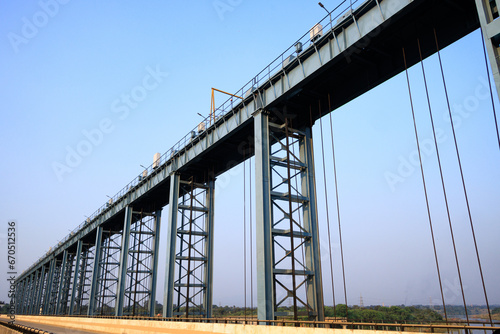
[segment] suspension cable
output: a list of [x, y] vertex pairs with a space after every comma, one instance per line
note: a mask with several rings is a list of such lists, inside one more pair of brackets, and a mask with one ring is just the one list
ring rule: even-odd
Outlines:
[[[432, 220], [429, 203], [427, 190], [424, 170], [422, 160], [417, 127], [416, 122], [414, 107], [413, 103], [408, 71], [405, 51], [404, 47], [402, 48], [406, 77], [408, 90], [411, 108], [412, 114], [413, 124], [416, 142], [419, 159], [419, 162], [426, 204], [428, 219], [431, 232], [432, 240], [433, 244], [436, 263], [438, 270], [438, 275], [442, 298], [446, 321], [447, 321], [447, 317], [446, 313], [444, 297], [439, 270], [438, 260], [436, 251], [434, 235], [433, 231]], [[430, 103], [429, 106], [430, 109]]]
[[[333, 168], [334, 180], [336, 196], [336, 201], [337, 213], [338, 225], [340, 248], [343, 280], [344, 296], [346, 308], [346, 319], [348, 319], [348, 313], [347, 294], [345, 273], [345, 269], [344, 258], [342, 237], [341, 226], [341, 220], [339, 202], [338, 189], [337, 174], [335, 154], [334, 137], [332, 121], [331, 112], [329, 113], [331, 136], [332, 152]], [[328, 104], [329, 110], [331, 111], [331, 107], [330, 94], [328, 94]]]
[[244, 255], [244, 314], [245, 320], [246, 322], [247, 316], [247, 274], [246, 272], [247, 268], [247, 264], [246, 247], [247, 249], [246, 240], [246, 169], [245, 152], [242, 154], [244, 155], [243, 160], [243, 201], [244, 202], [243, 209], [243, 226], [244, 230], [243, 235], [244, 243], [243, 241]]
[[252, 230], [253, 226], [252, 215], [252, 176], [251, 161], [251, 157], [249, 160], [249, 200], [250, 208], [249, 212], [250, 238], [250, 269], [251, 267], [250, 274], [250, 281], [251, 303], [251, 307], [253, 313], [253, 258], [253, 240], [252, 236], [253, 232]]
[[[434, 123], [431, 106], [428, 88], [421, 50], [420, 42], [418, 38], [417, 40], [421, 66], [425, 88], [429, 112], [432, 129], [433, 133], [434, 145], [436, 150], [437, 160], [439, 168], [446, 209], [447, 213], [448, 221], [451, 225], [451, 219], [446, 190], [444, 180], [441, 162]], [[433, 221], [429, 220], [431, 236], [432, 240], [435, 260], [436, 264], [437, 272], [444, 312], [446, 323], [448, 323], [448, 319], [444, 295], [443, 290], [441, 277], [439, 263], [437, 254], [436, 245], [432, 222]]]
[[[449, 114], [451, 127], [453, 135], [458, 161], [459, 166], [462, 177], [463, 182], [463, 177], [460, 159], [458, 149], [454, 127], [451, 109], [448, 96], [446, 83], [445, 81], [440, 52], [437, 39], [437, 35], [435, 29], [434, 30], [435, 40], [440, 67], [442, 78]], [[459, 281], [461, 289], [462, 296], [466, 318], [468, 326], [470, 325], [463, 286], [458, 258], [457, 254], [456, 247], [452, 225], [450, 223], [450, 230], [455, 257], [456, 262]], [[466, 198], [467, 205], [468, 207], [468, 202]], [[470, 210], [469, 213], [470, 216]]]
[[[458, 145], [454, 126], [452, 116], [446, 84], [442, 62], [441, 58], [440, 53], [436, 30], [434, 28], [434, 33], [436, 46], [439, 60], [441, 73], [447, 102], [450, 120], [454, 141], [455, 149], [457, 157], [461, 178], [466, 204], [471, 230], [472, 235], [474, 243], [477, 260], [486, 302], [490, 321], [492, 324], [492, 319], [485, 285], [479, 253], [476, 239], [471, 212], [466, 188]], [[465, 304], [465, 296], [464, 299], [464, 304], [468, 325], [469, 322], [466, 305]], [[463, 292], [463, 286], [462, 288], [462, 294]]]
[[336, 306], [335, 299], [334, 280], [333, 267], [331, 239], [330, 224], [328, 198], [327, 183], [325, 162], [324, 139], [323, 134], [323, 130], [321, 110], [321, 102], [319, 99], [319, 112], [320, 128], [321, 142], [322, 156], [323, 176], [325, 199], [325, 203], [327, 223], [327, 229], [329, 250], [330, 272], [331, 278], [331, 282], [333, 305], [333, 312], [335, 318], [336, 316]]
[[488, 61], [485, 46], [485, 42], [483, 33], [481, 31], [481, 38], [483, 47], [483, 51], [485, 60], [486, 72], [487, 74], [490, 93], [491, 100], [494, 119], [498, 141], [499, 147], [500, 149], [500, 137], [497, 118], [496, 113], [492, 88], [490, 75], [488, 65]]

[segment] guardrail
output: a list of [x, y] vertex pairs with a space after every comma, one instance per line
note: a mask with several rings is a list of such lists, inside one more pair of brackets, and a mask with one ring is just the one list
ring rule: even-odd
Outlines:
[[[233, 103], [233, 97], [229, 98], [218, 107], [216, 108], [214, 117], [208, 116], [201, 122], [204, 126], [197, 126], [189, 132], [155, 161], [112, 197], [72, 231], [56, 245], [52, 247], [18, 277], [21, 277], [39, 264], [44, 259], [52, 254], [61, 246], [75, 235], [79, 231], [92, 223], [97, 217], [105, 212], [137, 186], [141, 184], [158, 170], [172, 162], [174, 158], [202, 137], [214, 129], [216, 124], [226, 122], [225, 116], [235, 112], [239, 104], [243, 103], [247, 100], [252, 99], [253, 92], [269, 82], [275, 75], [284, 70], [284, 68], [289, 62], [318, 41], [323, 34], [323, 30], [330, 31], [354, 14], [353, 8], [362, 0], [356, 0], [352, 1], [344, 0], [320, 21], [310, 30], [303, 35], [295, 42], [238, 90], [232, 95], [243, 96], [243, 102]], [[365, 5], [372, 1], [365, 1]]]
[[[376, 330], [399, 331], [426, 332], [445, 332], [449, 330], [463, 330], [466, 332], [472, 330], [480, 330], [486, 332], [500, 330], [500, 322], [495, 322], [492, 324], [485, 322], [469, 322], [476, 324], [482, 324], [482, 326], [477, 325], [459, 324], [451, 322], [446, 323], [442, 322], [424, 323], [413, 324], [411, 323], [394, 323], [372, 322], [355, 322], [342, 320], [340, 321], [313, 321], [285, 319], [275, 320], [259, 320], [253, 317], [243, 318], [245, 317], [231, 318], [217, 318], [177, 317], [172, 318], [137, 316], [102, 316], [64, 315], [63, 317], [88, 318], [135, 320], [164, 321], [180, 322], [203, 323], [229, 324], [252, 325], [266, 325], [296, 327], [331, 328], [358, 330]], [[51, 317], [48, 315], [42, 315], [45, 317]]]
[[54, 333], [50, 332], [40, 329], [32, 327], [14, 323], [4, 322], [0, 322], [0, 326], [3, 326], [11, 329], [14, 331], [21, 333], [29, 333], [48, 334], [52, 334]]

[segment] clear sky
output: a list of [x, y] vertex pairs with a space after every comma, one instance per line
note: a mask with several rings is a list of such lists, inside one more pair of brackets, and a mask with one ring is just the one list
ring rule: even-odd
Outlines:
[[[1, 255], [6, 253], [7, 221], [17, 221], [18, 271], [24, 270], [93, 212], [142, 171], [141, 165], [150, 165], [156, 152], [165, 152], [201, 120], [197, 113], [208, 115], [211, 86], [233, 93], [326, 15], [315, 1], [250, 1], [246, 0], [158, 1], [0, 0], [0, 234]], [[439, 304], [439, 293], [420, 170], [411, 163], [416, 148], [405, 76], [401, 74], [332, 113], [338, 169], [340, 211], [343, 234], [349, 304], [358, 304], [362, 295], [364, 304]], [[500, 154], [496, 136], [480, 34], [476, 31], [444, 50], [442, 54], [467, 189], [490, 302], [500, 304], [499, 276], [500, 232]], [[216, 186], [214, 303], [243, 305], [243, 167], [239, 166], [218, 178]], [[485, 304], [479, 277], [437, 59], [434, 55], [425, 62], [435, 123], [440, 130], [440, 150], [467, 301], [471, 304]], [[447, 304], [457, 304], [461, 301], [435, 152], [432, 147], [424, 152], [424, 164]], [[326, 232], [326, 218], [318, 121], [314, 128], [318, 199], [324, 280], [325, 304], [332, 304]], [[409, 71], [421, 144], [428, 149], [432, 134], [419, 64]], [[65, 163], [69, 152], [78, 149], [86, 134], [99, 128], [103, 135], [81, 160], [72, 161], [71, 170], [57, 171], [55, 166]], [[336, 231], [336, 210], [331, 157], [329, 152], [326, 157], [327, 183], [332, 231]], [[342, 302], [338, 234], [333, 233], [335, 284], [338, 302]], [[162, 300], [165, 261], [166, 219], [162, 222], [158, 301]], [[140, 85], [148, 88], [139, 101], [128, 103], [125, 97]], [[323, 122], [326, 148], [330, 152], [330, 127], [326, 117]], [[0, 286], [0, 300], [7, 299], [7, 283], [3, 277]], [[323, 0], [327, 8], [334, 8], [341, 0]], [[6, 259], [5, 254], [0, 259], [0, 272], [6, 272]], [[143, 80], [153, 72], [154, 80]]]

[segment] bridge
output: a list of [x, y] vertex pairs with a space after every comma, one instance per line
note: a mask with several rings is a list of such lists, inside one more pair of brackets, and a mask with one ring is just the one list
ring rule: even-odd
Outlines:
[[[168, 231], [166, 272], [164, 285], [163, 318], [212, 319], [213, 297], [214, 199], [218, 176], [251, 157], [255, 157], [256, 240], [258, 319], [263, 324], [284, 317], [299, 320], [299, 309], [304, 309], [307, 320], [321, 322], [325, 321], [318, 224], [315, 165], [312, 143], [312, 125], [324, 116], [477, 29], [482, 28], [497, 94], [500, 88], [498, 45], [500, 30], [496, 0], [367, 0], [342, 3], [234, 94], [201, 123], [165, 153], [156, 155], [152, 164], [16, 279], [16, 311], [18, 315], [154, 316], [158, 266], [159, 227], [163, 216]], [[280, 306], [292, 304], [292, 312], [279, 312]]]

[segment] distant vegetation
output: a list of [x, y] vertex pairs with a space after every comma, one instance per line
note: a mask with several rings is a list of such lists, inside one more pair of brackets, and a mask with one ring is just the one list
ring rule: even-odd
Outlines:
[[[352, 306], [347, 311], [347, 317], [349, 321], [366, 322], [388, 322], [392, 323], [409, 322], [434, 322], [442, 320], [442, 316], [437, 312], [426, 306], [392, 306], [388, 307], [382, 306], [370, 306], [366, 307]], [[346, 317], [346, 305], [341, 304], [336, 307], [336, 317]], [[333, 307], [326, 307], [325, 312], [328, 317], [333, 316]]]
[[[426, 306], [392, 306], [388, 307], [380, 306], [372, 306], [366, 307], [352, 306], [348, 308], [343, 304], [339, 304], [334, 308], [330, 306], [325, 306], [325, 317], [330, 318], [346, 318], [350, 321], [363, 322], [384, 322], [388, 323], [401, 322], [435, 322], [443, 319], [439, 313]], [[220, 307], [213, 305], [213, 317], [241, 317], [245, 316], [245, 309], [240, 307], [232, 306]], [[305, 308], [298, 308], [299, 317], [303, 320], [307, 318], [307, 314]], [[256, 309], [247, 308], [246, 313], [248, 317], [257, 315]], [[277, 310], [280, 312], [292, 312], [292, 307], [282, 307]]]
[[[332, 306], [325, 306], [325, 317], [330, 318], [337, 318], [348, 319], [349, 321], [362, 322], [406, 323], [423, 323], [444, 321], [444, 314], [442, 307], [421, 305], [413, 306], [372, 306], [362, 307], [354, 305], [347, 308], [343, 303], [335, 306], [335, 313]], [[254, 317], [258, 314], [256, 308], [252, 309], [248, 308], [246, 310], [242, 307], [230, 306], [219, 306], [213, 305], [213, 317], [245, 317]], [[487, 310], [486, 306], [478, 306], [474, 305], [467, 308], [470, 318], [487, 318]], [[465, 318], [464, 307], [448, 305], [446, 307], [449, 319], [458, 318]], [[491, 309], [493, 318], [500, 321], [500, 307], [495, 305]], [[307, 311], [303, 308], [298, 309], [299, 318], [303, 320], [307, 319]], [[293, 312], [292, 307], [279, 307], [278, 312]]]
[[[343, 304], [338, 304], [335, 309], [331, 306], [325, 306], [325, 317], [330, 318], [340, 318], [344, 320], [359, 322], [402, 323], [413, 323], [438, 322], [444, 320], [443, 306], [424, 306], [420, 305], [414, 306], [371, 306], [361, 307], [356, 305], [347, 307]], [[247, 308], [232, 306], [221, 306], [213, 305], [213, 318], [234, 317], [257, 317], [257, 308]], [[475, 318], [488, 319], [487, 310], [486, 306], [471, 305], [467, 307], [470, 319]], [[446, 305], [447, 314], [449, 319], [458, 318], [465, 318], [465, 312], [463, 306]], [[491, 310], [493, 319], [500, 320], [500, 307], [497, 305], [492, 305]], [[307, 313], [305, 308], [298, 308], [298, 313], [301, 320], [307, 320]], [[136, 314], [147, 315], [146, 308], [137, 304], [136, 309]], [[155, 314], [162, 315], [162, 305], [156, 301]], [[280, 307], [277, 312], [293, 312], [293, 307]], [[0, 313], [8, 313], [8, 305], [3, 305], [0, 309]], [[112, 314], [114, 310], [108, 310], [104, 314]], [[125, 314], [132, 314], [131, 310], [125, 310]], [[86, 314], [86, 307], [81, 313]]]

